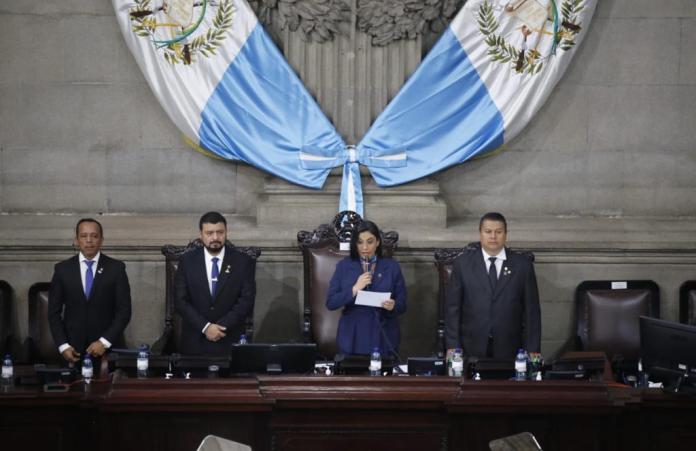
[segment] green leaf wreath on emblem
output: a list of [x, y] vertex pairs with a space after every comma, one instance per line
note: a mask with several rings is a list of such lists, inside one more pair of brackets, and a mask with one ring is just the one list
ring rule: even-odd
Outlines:
[[[512, 69], [519, 73], [524, 73], [532, 75], [538, 74], [544, 66], [544, 58], [539, 51], [532, 49], [519, 49], [507, 42], [505, 38], [498, 34], [499, 24], [495, 17], [493, 8], [490, 2], [486, 0], [480, 6], [476, 17], [479, 30], [485, 37], [485, 42], [489, 48], [487, 53], [492, 61], [511, 65]], [[584, 0], [564, 0], [561, 7], [563, 17], [555, 38], [560, 50], [567, 51], [575, 45], [575, 37], [582, 27], [577, 19], [578, 14], [584, 9]]]
[[562, 19], [561, 27], [558, 34], [559, 46], [562, 50], [566, 51], [572, 48], [575, 44], [575, 36], [581, 31], [581, 26], [576, 16], [584, 9], [584, 0], [564, 0], [561, 7]]
[[[215, 55], [218, 48], [223, 42], [232, 25], [234, 13], [234, 6], [230, 0], [220, 0], [217, 11], [208, 30], [194, 37], [180, 40], [163, 45], [155, 43], [156, 39], [155, 32], [159, 24], [154, 16], [159, 11], [152, 11], [149, 0], [133, 0], [136, 6], [129, 11], [132, 30], [137, 36], [150, 39], [158, 50], [162, 50], [165, 60], [172, 64], [179, 64], [190, 65], [198, 54], [208, 57]], [[195, 5], [200, 7], [202, 1]]]

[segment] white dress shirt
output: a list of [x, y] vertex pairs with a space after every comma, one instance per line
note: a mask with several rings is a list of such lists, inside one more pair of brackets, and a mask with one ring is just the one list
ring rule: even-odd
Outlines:
[[506, 253], [504, 248], [496, 255], [490, 255], [482, 248], [482, 252], [487, 273], [489, 272], [491, 263], [489, 259], [491, 257], [496, 257], [495, 263], [496, 267], [496, 272], [498, 279], [501, 273], [503, 264], [506, 259]]
[[[208, 282], [209, 290], [212, 294], [212, 275], [213, 258], [218, 258], [218, 262], [217, 262], [219, 273], [223, 272], [222, 271], [222, 264], [224, 259], [225, 251], [225, 247], [223, 246], [219, 254], [214, 256], [209, 253], [208, 249], [204, 247], [204, 256], [206, 267], [206, 274]], [[210, 324], [210, 322], [207, 322], [201, 332], [204, 333]]]

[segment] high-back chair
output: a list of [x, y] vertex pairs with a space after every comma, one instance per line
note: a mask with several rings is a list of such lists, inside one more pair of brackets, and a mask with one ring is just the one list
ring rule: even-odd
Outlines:
[[[305, 342], [317, 344], [317, 351], [320, 356], [331, 360], [337, 352], [336, 339], [338, 325], [341, 315], [341, 310], [330, 311], [326, 306], [329, 285], [337, 263], [349, 255], [349, 243], [353, 232], [362, 219], [356, 212], [340, 212], [330, 224], [322, 224], [312, 232], [300, 231], [297, 236], [298, 244], [303, 255], [304, 283], [303, 334]], [[396, 247], [398, 240], [398, 232], [391, 231], [382, 233], [381, 239], [383, 255], [391, 257]]]
[[[181, 336], [181, 317], [176, 311], [174, 303], [175, 295], [175, 279], [179, 261], [183, 255], [202, 247], [204, 243], [199, 239], [194, 239], [185, 246], [166, 245], [162, 247], [161, 251], [165, 258], [165, 275], [166, 279], [165, 292], [165, 309], [164, 328], [163, 332], [150, 349], [153, 354], [164, 354], [177, 353], [181, 348], [180, 344]], [[245, 254], [255, 262], [262, 253], [257, 247], [235, 247], [236, 250]], [[254, 327], [253, 322], [253, 310], [245, 321], [245, 333], [249, 342], [253, 340]], [[232, 245], [228, 240], [226, 245]]]
[[692, 325], [696, 325], [696, 280], [691, 280], [683, 283], [680, 288], [679, 307], [679, 321], [682, 323]]
[[0, 357], [4, 356], [7, 353], [11, 353], [15, 350], [12, 349], [13, 333], [12, 310], [12, 290], [10, 285], [5, 281], [0, 281]]
[[660, 297], [659, 288], [655, 282], [648, 280], [606, 281], [584, 281], [578, 285], [575, 296], [576, 310], [576, 328], [575, 351], [603, 351], [612, 363], [615, 376], [620, 380], [637, 372], [637, 363], [640, 357], [640, 341], [639, 316], [647, 316], [659, 318], [659, 303]]
[[58, 347], [55, 343], [51, 332], [48, 317], [48, 308], [50, 283], [46, 282], [40, 282], [32, 285], [29, 290], [28, 295], [28, 325], [27, 338], [25, 342], [25, 347], [27, 355], [26, 360], [30, 363], [61, 364], [62, 359], [58, 351]]

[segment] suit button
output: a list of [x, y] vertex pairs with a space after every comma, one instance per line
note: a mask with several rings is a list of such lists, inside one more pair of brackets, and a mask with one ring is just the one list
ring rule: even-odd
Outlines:
[[210, 308], [211, 312], [212, 311], [215, 309], [212, 305]]

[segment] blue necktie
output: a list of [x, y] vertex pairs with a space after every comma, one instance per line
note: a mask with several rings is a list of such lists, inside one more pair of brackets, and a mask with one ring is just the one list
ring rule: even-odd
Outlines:
[[92, 264], [95, 262], [91, 260], [85, 260], [85, 264], [87, 265], [87, 269], [85, 273], [85, 295], [87, 299], [89, 299], [92, 288], [94, 277], [92, 269]]
[[219, 258], [215, 257], [213, 258], [212, 258], [211, 281], [212, 281], [211, 286], [211, 294], [214, 299], [216, 292], [216, 288], [218, 280], [219, 272], [218, 264]]

